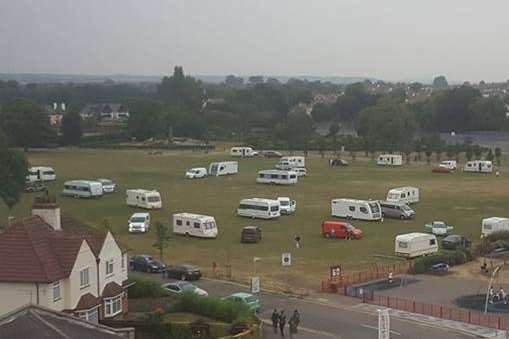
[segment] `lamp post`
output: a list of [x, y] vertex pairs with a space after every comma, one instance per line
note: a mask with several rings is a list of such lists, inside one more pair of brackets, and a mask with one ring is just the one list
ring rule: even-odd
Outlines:
[[485, 306], [484, 313], [487, 313], [488, 304], [489, 300], [489, 293], [492, 287], [493, 281], [498, 273], [501, 267], [502, 266], [497, 266], [493, 271], [489, 282], [487, 292], [486, 291]]

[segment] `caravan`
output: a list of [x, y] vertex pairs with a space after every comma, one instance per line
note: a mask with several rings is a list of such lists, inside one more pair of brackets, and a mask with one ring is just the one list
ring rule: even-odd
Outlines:
[[135, 189], [131, 189], [126, 191], [126, 202], [128, 206], [134, 207], [138, 207], [148, 209], [160, 209], [162, 206], [161, 197], [159, 192], [155, 190]]
[[419, 188], [406, 186], [408, 187], [401, 187], [390, 189], [387, 194], [386, 201], [391, 202], [398, 202], [408, 204], [410, 204], [419, 202]]
[[28, 182], [43, 181], [52, 181], [56, 180], [56, 176], [55, 172], [53, 168], [49, 167], [37, 166], [39, 167], [32, 167], [28, 169], [28, 173], [26, 177], [26, 181]]
[[435, 235], [423, 233], [418, 233], [416, 232], [407, 234], [397, 235], [395, 239], [395, 254], [402, 257], [409, 258], [413, 258], [426, 255], [431, 254], [438, 252], [438, 243]]
[[256, 180], [257, 183], [274, 184], [289, 185], [298, 183], [298, 178], [297, 173], [293, 171], [281, 170], [263, 170], [259, 171]]
[[387, 154], [380, 154], [377, 160], [377, 165], [386, 166], [401, 166], [402, 164], [402, 157], [401, 155]]
[[198, 237], [205, 238], [216, 238], [218, 234], [218, 231], [215, 219], [211, 216], [188, 213], [177, 213], [173, 215], [173, 233], [178, 234]]
[[209, 175], [212, 176], [218, 176], [223, 175], [234, 174], [238, 173], [238, 162], [236, 161], [226, 161], [222, 162], [214, 162], [210, 164], [209, 169]]
[[61, 194], [65, 196], [70, 196], [76, 198], [90, 198], [101, 197], [103, 194], [103, 188], [101, 183], [96, 181], [80, 180], [75, 180], [71, 181], [64, 182], [64, 188]]
[[279, 163], [274, 166], [278, 169], [285, 170], [287, 170], [295, 168], [301, 168], [305, 167], [305, 157], [303, 156], [285, 156], [281, 158], [280, 159]]
[[230, 151], [230, 155], [233, 157], [252, 157], [256, 155], [257, 153], [250, 147], [232, 147]]
[[345, 218], [350, 219], [373, 220], [381, 220], [381, 208], [379, 202], [375, 201], [370, 201], [351, 199], [333, 199], [331, 202], [331, 215], [333, 216]]
[[491, 161], [481, 160], [476, 160], [472, 161], [468, 161], [465, 165], [464, 168], [464, 172], [468, 172], [487, 173], [491, 173], [493, 170], [492, 162]]
[[277, 218], [280, 217], [280, 205], [279, 201], [275, 200], [256, 198], [251, 198], [249, 199], [242, 199], [237, 210], [237, 215], [242, 216], [254, 218], [267, 219]]
[[482, 219], [481, 238], [482, 238], [487, 236], [493, 233], [498, 232], [505, 231], [509, 231], [509, 219], [507, 218], [495, 217], [492, 217], [488, 218]]

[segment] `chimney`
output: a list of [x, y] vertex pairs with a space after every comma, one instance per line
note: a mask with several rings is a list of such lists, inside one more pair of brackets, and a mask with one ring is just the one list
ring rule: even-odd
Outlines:
[[32, 207], [32, 215], [38, 216], [42, 219], [56, 231], [61, 230], [61, 217], [60, 208], [56, 201], [55, 197], [46, 196], [41, 197], [37, 197], [34, 199], [34, 203]]

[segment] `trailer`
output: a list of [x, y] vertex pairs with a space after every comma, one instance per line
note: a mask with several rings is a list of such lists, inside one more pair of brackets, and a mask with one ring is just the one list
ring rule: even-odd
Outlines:
[[426, 255], [431, 254], [438, 252], [438, 243], [435, 235], [431, 234], [421, 233], [416, 232], [412, 233], [397, 235], [395, 239], [395, 254], [398, 256], [408, 258], [413, 258]]
[[403, 161], [402, 156], [403, 155], [393, 154], [381, 154], [377, 159], [377, 165], [384, 166], [402, 166]]
[[216, 222], [214, 217], [210, 216], [191, 213], [177, 213], [173, 215], [173, 233], [183, 235], [185, 235], [203, 238], [216, 238], [218, 234], [218, 230]]
[[230, 155], [233, 157], [253, 157], [257, 154], [256, 153], [251, 147], [232, 147], [230, 151]]
[[236, 161], [225, 161], [221, 162], [212, 162], [209, 167], [209, 175], [212, 176], [216, 176], [234, 174], [238, 173], [238, 162]]
[[64, 188], [61, 195], [77, 198], [92, 198], [101, 197], [103, 194], [103, 187], [101, 183], [97, 181], [81, 180], [74, 180], [70, 181], [66, 181], [64, 184]]
[[475, 160], [473, 161], [468, 161], [465, 165], [463, 169], [464, 172], [485, 173], [492, 173], [493, 169], [492, 163], [491, 161], [483, 160]]
[[285, 157], [281, 157], [279, 162], [275, 167], [282, 170], [287, 170], [295, 168], [304, 168], [305, 166], [305, 157], [303, 156], [283, 156]]
[[280, 205], [279, 201], [275, 200], [259, 198], [249, 198], [241, 200], [237, 209], [237, 215], [247, 217], [253, 218], [268, 219], [272, 219], [280, 217]]
[[509, 231], [509, 218], [497, 217], [489, 217], [491, 218], [486, 218], [482, 220], [481, 233], [481, 238], [485, 237], [491, 234], [496, 232]]
[[296, 172], [291, 170], [260, 170], [256, 179], [257, 183], [267, 184], [271, 184], [290, 185], [298, 183], [298, 176]]
[[36, 166], [38, 167], [31, 167], [28, 169], [28, 173], [26, 176], [26, 181], [28, 182], [45, 181], [52, 181], [56, 180], [56, 175], [54, 169], [50, 167], [40, 166]]
[[408, 204], [416, 203], [419, 202], [419, 188], [415, 187], [405, 186], [407, 187], [400, 187], [394, 188], [389, 190], [387, 194], [386, 201], [391, 202], [398, 202]]
[[382, 216], [381, 209], [380, 205], [378, 201], [371, 201], [352, 199], [348, 199], [342, 198], [340, 199], [333, 199], [331, 202], [331, 215], [337, 217], [349, 219], [372, 220], [380, 220]]
[[162, 206], [161, 197], [159, 192], [155, 190], [135, 189], [130, 189], [126, 191], [126, 202], [128, 206], [134, 207], [138, 207], [146, 209], [160, 209]]

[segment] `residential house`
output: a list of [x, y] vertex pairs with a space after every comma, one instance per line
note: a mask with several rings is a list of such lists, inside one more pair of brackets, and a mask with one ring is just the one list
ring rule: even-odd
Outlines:
[[80, 112], [81, 117], [84, 119], [91, 118], [95, 118], [99, 121], [126, 121], [129, 117], [129, 112], [128, 107], [124, 105], [119, 103], [108, 103], [104, 104], [87, 104]]
[[121, 247], [110, 232], [87, 226], [61, 211], [55, 199], [50, 197], [40, 197], [35, 200], [30, 216], [15, 221], [0, 234], [0, 309], [0, 316], [28, 303], [32, 303], [58, 311], [63, 311], [93, 322], [106, 318], [121, 318], [128, 311], [127, 296], [127, 278], [128, 266], [126, 250]]
[[66, 104], [63, 102], [59, 104], [55, 102], [51, 105], [46, 105], [45, 108], [46, 112], [48, 115], [50, 123], [51, 126], [56, 127], [60, 127], [62, 122], [63, 115], [65, 114], [66, 110]]

